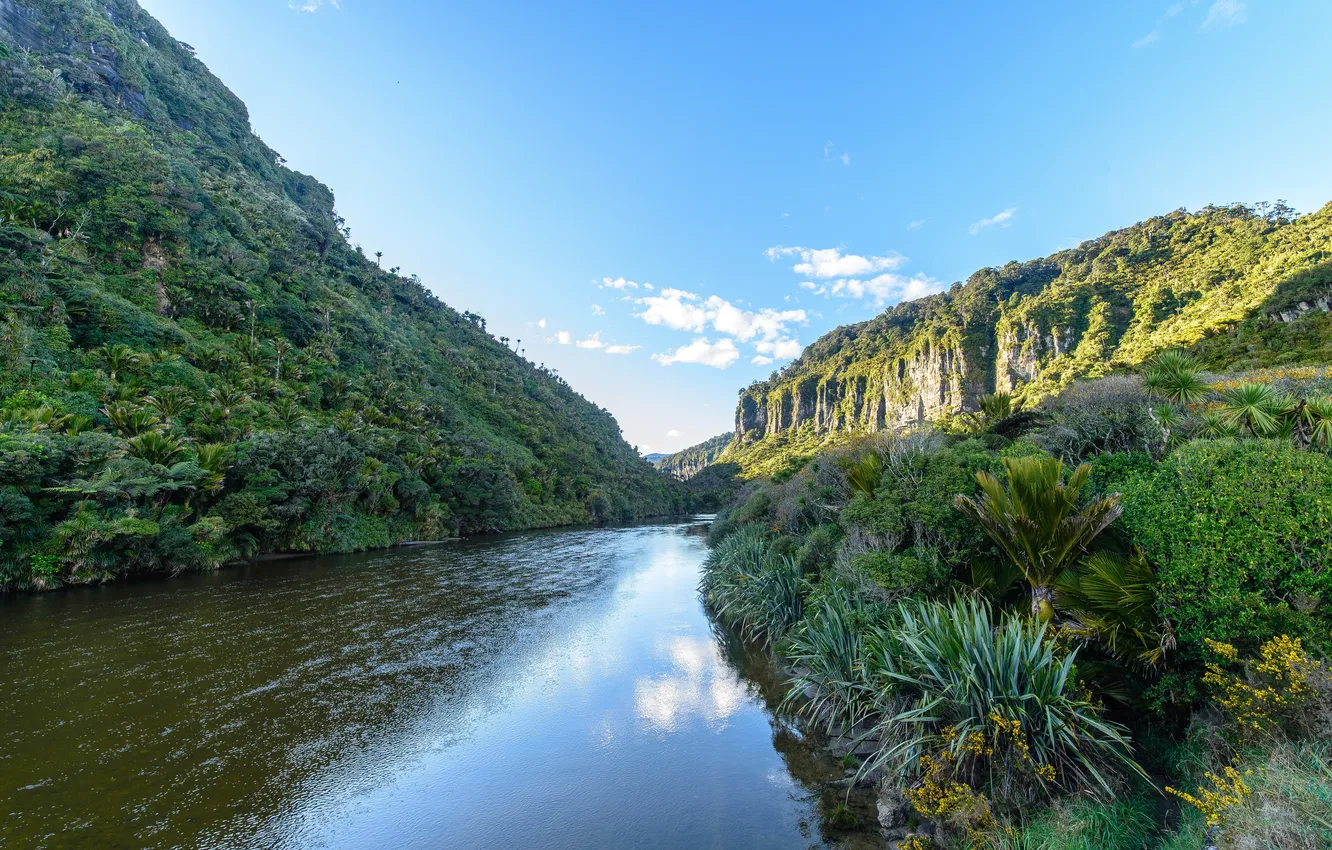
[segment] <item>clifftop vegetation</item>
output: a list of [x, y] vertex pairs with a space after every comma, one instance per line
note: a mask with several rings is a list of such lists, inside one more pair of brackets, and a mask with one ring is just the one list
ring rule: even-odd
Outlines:
[[1302, 217], [1281, 203], [1211, 207], [1192, 213], [1181, 210], [1119, 230], [1043, 259], [980, 270], [944, 293], [899, 305], [872, 320], [834, 330], [810, 345], [799, 358], [768, 380], [755, 383], [742, 393], [736, 413], [736, 444], [727, 456], [751, 474], [774, 473], [789, 459], [854, 435], [937, 420], [976, 410], [983, 395], [1004, 391], [1028, 406], [1081, 380], [1132, 369], [1163, 350], [1175, 348], [1193, 351], [1212, 371], [1332, 363], [1332, 318], [1332, 205]]
[[518, 343], [490, 336], [483, 318], [446, 307], [414, 277], [383, 269], [353, 243], [327, 186], [292, 170], [251, 132], [245, 106], [132, 0], [29, 0], [0, 3], [0, 447], [0, 586], [29, 587], [95, 580], [126, 572], [207, 567], [262, 550], [347, 551], [408, 539], [669, 513], [683, 506], [683, 489], [635, 455], [610, 414], [585, 400], [555, 374], [517, 355]]

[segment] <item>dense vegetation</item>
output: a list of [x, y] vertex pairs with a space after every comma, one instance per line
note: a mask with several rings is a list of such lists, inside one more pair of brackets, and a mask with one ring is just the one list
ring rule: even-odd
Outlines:
[[670, 513], [683, 506], [683, 489], [636, 456], [609, 413], [587, 402], [553, 373], [518, 356], [519, 344], [487, 334], [484, 319], [443, 306], [415, 277], [384, 269], [354, 244], [326, 186], [291, 170], [250, 131], [246, 107], [132, 0], [29, 0], [0, 8], [0, 587], [49, 587], [135, 572], [206, 568], [265, 550], [350, 551], [412, 539]]
[[1332, 359], [1332, 206], [1302, 217], [1280, 203], [1214, 207], [1156, 217], [1042, 259], [980, 270], [945, 293], [901, 304], [869, 321], [832, 330], [808, 347], [797, 360], [743, 392], [737, 414], [737, 441], [726, 456], [752, 474], [773, 474], [793, 456], [810, 454], [851, 436], [975, 411], [981, 397], [1000, 391], [1029, 406], [1081, 380], [1131, 371], [1165, 349], [1188, 349], [1213, 370], [1328, 364]]
[[653, 462], [657, 468], [680, 480], [688, 480], [716, 461], [731, 442], [733, 436], [729, 432], [709, 439], [701, 443], [670, 455], [666, 455]]
[[768, 480], [752, 481], [713, 525], [702, 593], [719, 618], [785, 658], [793, 677], [786, 706], [861, 754], [859, 781], [880, 783], [880, 822], [903, 847], [1113, 850], [1227, 848], [1324, 848], [1332, 839], [1332, 526], [1332, 368], [1285, 368], [1212, 376], [1195, 357], [1171, 350], [1148, 361], [1141, 373], [1080, 382], [1027, 408], [1011, 396], [986, 396], [977, 413], [907, 431], [862, 437], [811, 457], [794, 458]]

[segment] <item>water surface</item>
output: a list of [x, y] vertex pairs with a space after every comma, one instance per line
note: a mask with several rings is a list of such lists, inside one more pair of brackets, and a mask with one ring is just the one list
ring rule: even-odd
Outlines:
[[354, 556], [268, 563], [212, 574], [0, 599], [0, 844], [7, 847], [360, 848], [802, 848], [825, 846], [819, 818], [821, 783], [842, 773], [771, 713], [780, 688], [762, 662], [713, 631], [694, 591], [705, 549], [699, 525], [686, 523], [606, 530], [544, 532]]

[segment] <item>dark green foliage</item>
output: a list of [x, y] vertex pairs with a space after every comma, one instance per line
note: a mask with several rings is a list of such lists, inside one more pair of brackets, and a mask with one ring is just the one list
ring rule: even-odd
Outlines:
[[1158, 568], [1161, 613], [1175, 624], [1182, 657], [1197, 664], [1205, 638], [1232, 643], [1249, 653], [1272, 635], [1286, 634], [1326, 642], [1332, 613], [1332, 460], [1320, 453], [1300, 450], [1275, 440], [1199, 440], [1185, 444], [1166, 458], [1154, 472], [1130, 475], [1122, 482], [1125, 532]]
[[704, 598], [719, 617], [736, 627], [747, 638], [769, 644], [781, 639], [803, 616], [804, 581], [799, 565], [789, 556], [772, 551], [772, 542], [763, 528], [751, 524], [726, 537], [710, 553], [701, 588]]
[[328, 188], [283, 166], [280, 158], [251, 133], [244, 105], [132, 0], [32, 2], [22, 48], [0, 58], [0, 486], [6, 508], [0, 535], [0, 587], [25, 587], [98, 579], [125, 572], [211, 566], [256, 550], [348, 551], [410, 539], [671, 513], [686, 506], [684, 489], [637, 457], [609, 413], [587, 402], [552, 372], [522, 359], [486, 331], [484, 318], [445, 307], [417, 279], [382, 270], [353, 245]]

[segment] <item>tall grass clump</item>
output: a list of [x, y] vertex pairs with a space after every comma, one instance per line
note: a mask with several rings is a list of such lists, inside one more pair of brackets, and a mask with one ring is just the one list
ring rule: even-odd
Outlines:
[[872, 762], [915, 780], [913, 804], [947, 817], [931, 798], [958, 785], [1013, 810], [1042, 798], [1082, 791], [1109, 799], [1124, 774], [1146, 775], [1133, 758], [1130, 741], [1123, 727], [1102, 718], [1100, 709], [1083, 697], [1073, 675], [1077, 651], [1061, 652], [1039, 622], [1013, 613], [996, 618], [987, 602], [963, 598], [949, 603], [909, 601], [899, 602], [896, 668], [885, 673], [894, 682], [904, 707], [880, 721], [882, 747]]
[[769, 556], [770, 536], [762, 526], [752, 524], [741, 527], [720, 541], [710, 554], [705, 564], [700, 588], [705, 600], [718, 616], [747, 639], [759, 641], [768, 646], [783, 637], [802, 618], [804, 581], [798, 561], [788, 556]]
[[873, 661], [893, 640], [877, 623], [882, 617], [881, 606], [866, 602], [844, 587], [832, 584], [809, 604], [805, 618], [783, 646], [783, 654], [794, 665], [789, 690], [783, 706], [824, 725], [829, 734], [850, 734], [879, 718], [892, 693], [892, 683], [883, 676], [893, 663], [877, 664]]

